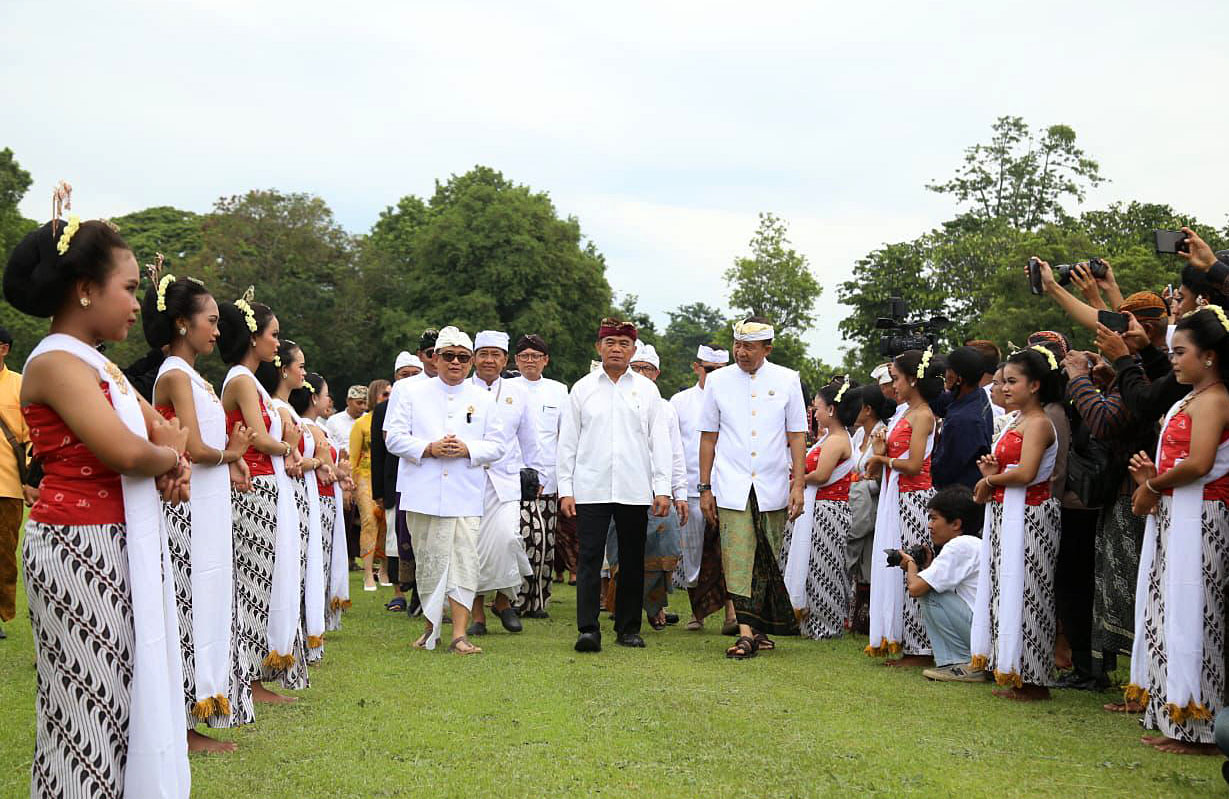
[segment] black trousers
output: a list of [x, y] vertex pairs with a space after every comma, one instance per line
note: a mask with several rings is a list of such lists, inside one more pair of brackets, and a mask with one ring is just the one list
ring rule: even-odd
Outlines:
[[1065, 509], [1061, 511], [1062, 527], [1055, 579], [1056, 611], [1072, 651], [1072, 661], [1077, 670], [1086, 675], [1094, 675], [1092, 652], [1092, 633], [1095, 572], [1095, 545], [1099, 510]]
[[620, 569], [616, 592], [615, 633], [639, 633], [643, 612], [644, 570], [643, 566], [647, 531], [647, 505], [627, 505], [611, 503], [577, 504], [577, 530], [579, 542], [579, 556], [577, 564], [577, 625], [580, 632], [600, 632], [599, 619], [601, 600], [601, 571], [610, 521], [613, 517], [616, 530], [620, 563], [628, 566]]

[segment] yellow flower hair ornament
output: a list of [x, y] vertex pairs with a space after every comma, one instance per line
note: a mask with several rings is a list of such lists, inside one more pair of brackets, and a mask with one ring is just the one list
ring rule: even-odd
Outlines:
[[1229, 331], [1229, 317], [1221, 306], [1216, 304], [1208, 304], [1202, 307], [1184, 314], [1183, 318], [1189, 317], [1201, 311], [1207, 310], [1215, 314], [1226, 331]]
[[246, 325], [250, 332], [254, 333], [258, 330], [254, 311], [250, 304], [254, 296], [254, 286], [249, 286], [242, 297], [236, 300], [234, 304], [238, 308], [244, 313]]
[[163, 313], [167, 310], [166, 301], [166, 292], [170, 284], [176, 280], [175, 275], [168, 273], [161, 278], [157, 287], [157, 297], [156, 310]]
[[917, 372], [917, 378], [920, 379], [924, 378], [927, 369], [933, 357], [933, 345], [927, 347], [924, 351], [920, 360]]
[[71, 215], [67, 224], [57, 243], [57, 253], [62, 256], [68, 251], [71, 240], [80, 228], [80, 218], [76, 215]]
[[275, 353], [273, 361], [274, 365], [279, 368], [283, 365], [279, 355]]
[[1059, 367], [1057, 359], [1054, 353], [1049, 349], [1042, 345], [1034, 345], [1029, 348], [1041, 354], [1047, 359], [1050, 371], [1056, 371]]
[[850, 380], [849, 375], [844, 375], [844, 381], [834, 398], [834, 404], [839, 404], [846, 393], [850, 386]]

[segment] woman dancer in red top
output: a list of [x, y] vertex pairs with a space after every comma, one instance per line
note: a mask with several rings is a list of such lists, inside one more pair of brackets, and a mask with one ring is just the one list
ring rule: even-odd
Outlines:
[[[187, 757], [182, 736], [175, 745], [150, 748], [149, 735], [182, 734], [182, 703], [170, 703], [180, 676], [179, 660], [147, 649], [149, 631], [173, 629], [174, 609], [163, 605], [159, 566], [165, 545], [157, 524], [157, 489], [169, 503], [189, 499], [191, 469], [183, 455], [188, 433], [177, 422], [164, 420], [132, 389], [118, 368], [95, 349], [102, 342], [124, 340], [136, 320], [139, 268], [131, 250], [109, 223], [72, 218], [68, 224], [58, 219], [28, 234], [13, 251], [4, 274], [4, 296], [19, 312], [52, 319], [49, 336], [41, 342], [25, 366], [21, 400], [35, 452], [45, 463], [40, 497], [30, 513], [23, 544], [24, 573], [37, 665], [36, 744], [33, 758], [31, 797], [122, 796], [126, 784], [176, 797], [187, 797]], [[140, 727], [129, 724], [134, 706], [143, 708]], [[137, 525], [130, 530], [127, 513], [131, 504]]]
[[[883, 549], [895, 547], [898, 542], [901, 549], [930, 543], [926, 505], [934, 494], [930, 474], [930, 457], [936, 426], [934, 416], [928, 404], [942, 393], [946, 363], [929, 348], [925, 351], [909, 350], [895, 358], [889, 367], [896, 400], [906, 408], [898, 410], [888, 428], [875, 434], [872, 444], [875, 454], [866, 460], [868, 473], [874, 479], [886, 468], [877, 516], [874, 558], [881, 559]], [[885, 655], [904, 650], [902, 658], [885, 661], [888, 666], [926, 666], [934, 664], [918, 600], [905, 592], [905, 571], [876, 561], [872, 578], [871, 643], [867, 650], [871, 655]], [[886, 607], [874, 585], [874, 579], [900, 580], [901, 590], [891, 592], [903, 602], [903, 608]], [[880, 631], [891, 627], [891, 616], [903, 612], [902, 641], [893, 641]], [[890, 536], [893, 526], [898, 532], [898, 536]]]
[[219, 354], [231, 366], [221, 397], [228, 427], [241, 422], [251, 433], [251, 444], [243, 456], [251, 474], [251, 491], [232, 495], [237, 613], [236, 642], [240, 649], [245, 677], [251, 682], [255, 702], [289, 702], [295, 699], [279, 695], [263, 687], [263, 680], [279, 679], [285, 687], [300, 688], [306, 680], [306, 664], [300, 656], [272, 651], [268, 639], [279, 514], [279, 487], [273, 458], [284, 458], [289, 467], [297, 458], [298, 428], [287, 429], [281, 438], [270, 435], [270, 404], [254, 376], [255, 368], [274, 359], [279, 343], [279, 322], [269, 307], [246, 298], [219, 306]]
[[1224, 382], [1229, 374], [1229, 318], [1221, 307], [1212, 305], [1181, 318], [1174, 333], [1171, 354], [1175, 379], [1192, 389], [1167, 415], [1160, 438], [1158, 464], [1142, 451], [1131, 459], [1131, 472], [1138, 486], [1133, 500], [1136, 514], [1153, 514], [1147, 528], [1137, 584], [1137, 624], [1127, 699], [1144, 703], [1143, 727], [1161, 732], [1143, 737], [1142, 742], [1169, 753], [1217, 754], [1212, 723], [1224, 703], [1225, 586], [1229, 578], [1229, 396]]
[[[218, 305], [200, 281], [161, 274], [155, 266], [142, 308], [142, 327], [150, 347], [168, 350], [152, 390], [156, 410], [168, 419], [177, 418], [188, 432], [187, 455], [194, 462], [192, 502], [164, 505], [175, 586], [187, 711], [189, 751], [232, 752], [236, 744], [218, 741], [195, 731], [200, 721], [218, 729], [250, 723], [254, 718], [250, 683], [242, 677], [237, 647], [233, 646], [233, 551], [231, 539], [230, 470], [240, 484], [248, 483], [248, 471], [241, 458], [250, 441], [245, 427], [237, 423], [227, 445], [225, 415], [213, 388], [195, 369], [198, 356], [212, 352], [217, 336]], [[195, 653], [204, 653], [199, 663]]]

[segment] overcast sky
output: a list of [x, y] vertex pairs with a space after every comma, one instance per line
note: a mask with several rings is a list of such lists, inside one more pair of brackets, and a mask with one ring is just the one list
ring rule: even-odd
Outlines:
[[407, 194], [429, 195], [435, 180], [483, 163], [550, 195], [606, 256], [614, 290], [633, 293], [664, 324], [666, 310], [697, 299], [724, 307], [723, 270], [746, 249], [761, 210], [780, 214], [824, 287], [811, 351], [830, 361], [839, 358], [837, 284], [848, 277], [854, 259], [885, 242], [910, 239], [953, 215], [952, 201], [922, 188], [958, 167], [964, 147], [987, 138], [995, 117], [1019, 114], [1036, 127], [1065, 122], [1111, 181], [1089, 198], [1088, 208], [1123, 199], [1165, 202], [1218, 226], [1226, 222], [1224, 181], [1229, 172], [1229, 109], [1223, 101], [1229, 73], [1229, 2], [1066, 2], [645, 3], [287, 2], [220, 0], [85, 3], [0, 0], [0, 147], [10, 146], [35, 182], [21, 209], [35, 220], [48, 218], [50, 188], [61, 177], [75, 184], [76, 211], [88, 217], [118, 215], [157, 204], [207, 212], [216, 198], [260, 187], [316, 193], [327, 201], [348, 231], [366, 232], [381, 209]]

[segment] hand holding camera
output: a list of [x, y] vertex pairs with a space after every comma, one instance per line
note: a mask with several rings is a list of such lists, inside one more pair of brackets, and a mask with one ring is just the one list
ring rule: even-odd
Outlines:
[[1122, 335], [1115, 332], [1102, 323], [1098, 323], [1094, 342], [1105, 358], [1112, 362], [1130, 354], [1127, 344]]
[[1175, 250], [1175, 254], [1184, 259], [1201, 271], [1207, 271], [1217, 260], [1215, 253], [1208, 244], [1189, 227], [1182, 227], [1181, 232], [1184, 236], [1184, 249]]
[[[1030, 259], [1026, 268], [1031, 292], [1036, 295], [1052, 292], [1055, 286], [1066, 286], [1073, 282], [1073, 272], [1078, 270], [1082, 279], [1086, 276], [1093, 281], [1091, 285], [1094, 292], [1103, 279], [1108, 282], [1112, 280], [1108, 262], [1098, 257], [1089, 258], [1087, 262], [1074, 265], [1062, 264], [1052, 267], [1045, 261], [1034, 256]], [[1077, 281], [1077, 287], [1082, 285]]]
[[929, 547], [925, 545], [914, 545], [903, 550], [893, 549], [884, 549], [888, 567], [896, 567], [907, 569], [909, 563], [914, 563], [919, 570], [928, 566], [933, 556]]

